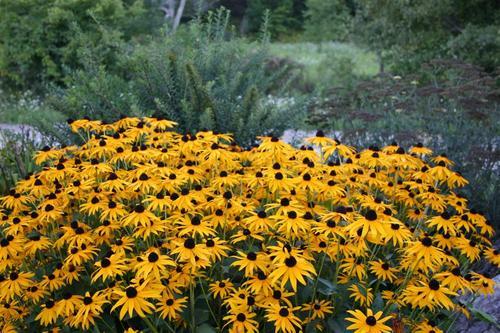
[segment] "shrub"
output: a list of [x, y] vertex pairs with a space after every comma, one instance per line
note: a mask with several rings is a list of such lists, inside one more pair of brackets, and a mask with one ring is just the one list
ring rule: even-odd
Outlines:
[[141, 0], [89, 0], [85, 1], [73, 0], [63, 1], [49, 0], [45, 1], [33, 0], [4, 0], [0, 5], [0, 72], [0, 76], [3, 88], [11, 91], [31, 89], [38, 92], [44, 92], [46, 83], [51, 82], [62, 84], [69, 70], [80, 68], [89, 61], [88, 57], [113, 69], [119, 55], [126, 49], [126, 42], [152, 34], [160, 28], [162, 15], [155, 15], [155, 11]]
[[448, 329], [456, 313], [467, 312], [464, 306], [453, 301], [457, 293], [493, 294], [494, 280], [472, 271], [470, 266], [483, 255], [498, 267], [500, 258], [488, 239], [495, 231], [483, 216], [468, 209], [467, 200], [454, 191], [468, 182], [451, 168], [452, 162], [443, 156], [432, 156], [429, 149], [418, 144], [407, 151], [396, 145], [359, 151], [319, 133], [306, 141], [315, 147], [295, 149], [274, 137], [261, 137], [261, 144], [248, 152], [233, 144], [231, 136], [209, 132], [182, 135], [170, 130], [174, 122], [149, 118], [125, 118], [109, 125], [85, 119], [71, 122], [72, 129], [87, 140], [82, 145], [58, 149], [46, 147], [34, 157], [43, 170], [18, 183], [10, 194], [0, 199], [2, 221], [0, 302], [8, 315], [0, 319], [1, 330], [41, 331], [44, 326], [87, 330], [90, 326], [113, 331], [126, 328], [175, 331], [211, 327], [221, 330], [255, 332], [260, 331], [297, 332], [300, 328], [364, 332], [364, 326], [385, 333], [402, 324], [414, 331]]
[[[285, 68], [273, 72], [266, 70], [269, 57], [266, 39], [250, 43], [235, 36], [228, 26], [229, 12], [222, 10], [209, 15], [206, 22], [196, 21], [186, 26], [175, 34], [137, 49], [122, 60], [123, 75], [114, 74], [101, 67], [91, 67], [72, 76], [67, 90], [61, 90], [48, 100], [51, 108], [74, 119], [86, 116], [107, 121], [117, 120], [121, 115], [151, 115], [168, 118], [178, 122], [181, 131], [190, 132], [206, 128], [237, 135], [239, 143], [247, 146], [253, 143], [255, 135], [278, 135], [303, 115], [304, 104], [300, 98], [292, 99], [287, 90], [288, 82], [292, 76]], [[277, 106], [269, 95], [278, 96], [284, 101], [290, 101]]]
[[462, 59], [467, 62], [479, 65], [491, 72], [500, 67], [500, 57], [498, 56], [500, 53], [500, 26], [496, 25], [484, 26], [478, 26], [470, 24], [465, 27], [461, 34], [448, 41], [448, 47], [450, 55], [456, 58]]
[[37, 169], [35, 165], [32, 161], [32, 157], [37, 148], [40, 148], [36, 142], [35, 135], [32, 128], [28, 127], [22, 127], [17, 131], [7, 130], [0, 128], [0, 193], [4, 194], [8, 192], [11, 188], [15, 186], [16, 182], [21, 179], [28, 176]]

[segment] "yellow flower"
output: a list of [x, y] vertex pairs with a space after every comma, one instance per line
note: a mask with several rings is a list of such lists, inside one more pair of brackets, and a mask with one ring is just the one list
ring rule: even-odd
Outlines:
[[273, 269], [269, 275], [272, 285], [278, 281], [281, 281], [281, 286], [284, 287], [289, 281], [293, 290], [297, 291], [297, 282], [299, 282], [303, 285], [307, 285], [305, 278], [312, 278], [316, 273], [314, 266], [306, 259], [298, 254], [290, 255], [284, 259], [278, 256], [273, 261]]
[[59, 315], [59, 311], [54, 301], [53, 300], [49, 300], [44, 304], [42, 305], [42, 309], [35, 319], [36, 320], [40, 321], [41, 325], [46, 326], [55, 323]]
[[122, 256], [118, 254], [114, 254], [109, 257], [104, 257], [98, 262], [94, 265], [99, 268], [92, 274], [92, 282], [96, 281], [101, 278], [104, 283], [108, 278], [114, 278], [123, 275], [128, 269], [127, 263], [126, 259], [122, 258]]
[[86, 330], [92, 325], [95, 325], [95, 319], [98, 318], [103, 311], [102, 306], [108, 302], [105, 297], [102, 293], [97, 293], [92, 295], [88, 292], [86, 292], [76, 314], [73, 318], [71, 324]]
[[379, 280], [388, 281], [392, 283], [396, 278], [396, 274], [398, 270], [390, 266], [389, 263], [380, 260], [376, 261], [372, 261], [370, 264], [370, 270]]
[[[159, 331], [168, 324], [172, 330], [189, 330], [185, 310], [194, 291], [197, 312], [207, 304], [221, 329], [231, 332], [256, 332], [263, 329], [289, 333], [311, 329], [326, 332], [325, 320], [349, 309], [349, 330], [361, 333], [383, 333], [392, 330], [385, 324], [391, 319], [368, 308], [378, 299], [382, 308], [397, 312], [392, 321], [393, 331], [400, 330], [403, 324], [417, 332], [440, 332], [433, 323], [421, 320], [454, 311], [467, 314], [463, 307], [455, 303], [457, 293], [491, 294], [494, 290], [494, 281], [487, 276], [471, 272], [471, 264], [484, 258], [500, 267], [500, 256], [493, 246], [494, 226], [486, 217], [471, 209], [467, 199], [454, 191], [467, 183], [446, 156], [433, 156], [431, 150], [419, 144], [406, 151], [395, 143], [380, 149], [374, 146], [359, 151], [319, 132], [307, 141], [313, 146], [303, 146], [297, 149], [275, 137], [260, 137], [260, 144], [248, 149], [238, 146], [230, 135], [207, 131], [179, 134], [171, 130], [174, 122], [150, 117], [136, 118], [123, 117], [113, 124], [88, 119], [72, 121], [70, 126], [82, 135], [83, 145], [60, 148], [45, 148], [34, 157], [42, 169], [17, 183], [0, 201], [0, 330], [36, 329], [27, 319], [32, 313], [40, 326], [58, 326], [86, 331], [111, 315], [122, 319], [137, 316], [132, 323], [144, 328], [156, 315], [166, 320], [157, 321]], [[344, 298], [345, 308], [334, 312], [330, 297]], [[357, 304], [366, 307], [365, 312], [353, 309]]]
[[310, 317], [308, 317], [312, 320], [315, 320], [316, 318], [324, 320], [327, 316], [333, 312], [333, 306], [332, 306], [330, 301], [321, 300], [315, 300], [315, 301], [311, 303], [305, 304], [302, 307], [302, 311], [308, 312], [310, 313]]
[[275, 328], [275, 332], [294, 333], [299, 329], [301, 325], [301, 321], [296, 315], [295, 317], [294, 311], [299, 310], [301, 307], [282, 307], [278, 305], [272, 305], [266, 312], [266, 317], [269, 322], [274, 323]]
[[238, 267], [240, 270], [244, 270], [244, 274], [248, 277], [253, 275], [255, 271], [259, 270], [263, 271], [267, 271], [268, 262], [267, 258], [264, 254], [257, 252], [253, 252], [245, 253], [241, 251], [238, 251], [238, 256], [234, 256], [237, 260], [230, 265]]
[[162, 318], [165, 319], [173, 320], [179, 316], [181, 311], [186, 307], [185, 303], [187, 302], [187, 297], [174, 298], [167, 293], [163, 293], [161, 300], [157, 304], [157, 311], [159, 311]]
[[453, 303], [449, 297], [450, 296], [455, 296], [456, 293], [443, 286], [435, 279], [430, 279], [428, 283], [420, 282], [419, 285], [409, 285], [403, 293], [403, 295], [406, 301], [413, 307], [433, 309], [437, 307], [443, 307], [447, 309], [453, 308]]
[[391, 319], [391, 317], [382, 317], [383, 315], [382, 311], [380, 311], [375, 314], [371, 309], [367, 309], [366, 314], [359, 310], [354, 311], [350, 310], [346, 311], [353, 317], [346, 318], [346, 320], [352, 322], [352, 324], [346, 328], [355, 333], [385, 333], [392, 332], [392, 329], [384, 323]]
[[226, 280], [216, 281], [210, 284], [210, 292], [213, 293], [214, 297], [222, 298], [223, 299], [231, 293], [235, 291], [234, 286], [234, 284], [228, 279], [224, 279]]
[[155, 308], [153, 304], [147, 301], [147, 299], [160, 299], [161, 297], [156, 290], [148, 290], [146, 282], [140, 285], [132, 285], [128, 286], [125, 290], [120, 290], [116, 292], [120, 298], [111, 309], [113, 312], [116, 308], [121, 307], [119, 315], [120, 320], [124, 318], [127, 313], [130, 318], [135, 313], [140, 317], [144, 317], [148, 314], [151, 314]]
[[230, 333], [244, 333], [249, 332], [247, 333], [259, 332], [258, 327], [258, 322], [255, 320], [256, 314], [251, 312], [240, 312], [228, 315], [223, 318], [227, 323], [232, 325], [229, 330]]
[[167, 266], [175, 267], [176, 263], [167, 255], [161, 254], [156, 251], [151, 251], [147, 256], [143, 257], [140, 262], [135, 265], [134, 269], [137, 271], [136, 276], [141, 278], [147, 279], [151, 277], [155, 278], [159, 280], [164, 276], [167, 271]]

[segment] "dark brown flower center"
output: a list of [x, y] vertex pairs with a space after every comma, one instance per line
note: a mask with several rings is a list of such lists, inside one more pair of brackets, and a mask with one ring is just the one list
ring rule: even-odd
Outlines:
[[126, 290], [126, 296], [129, 298], [134, 298], [136, 297], [138, 293], [136, 289], [137, 288], [132, 287], [128, 287]]
[[365, 218], [369, 221], [375, 221], [377, 219], [377, 215], [375, 211], [374, 210], [370, 210], [366, 213]]
[[190, 238], [189, 238], [184, 241], [184, 247], [188, 249], [194, 249], [196, 244], [195, 243], [194, 239]]
[[376, 318], [373, 316], [368, 316], [365, 321], [367, 325], [371, 326], [375, 326], [377, 322]]
[[440, 287], [440, 285], [438, 281], [434, 279], [431, 279], [429, 283], [429, 287], [432, 291], [433, 290], [437, 291]]
[[101, 261], [101, 267], [104, 268], [109, 267], [111, 264], [110, 260], [107, 258], [103, 258]]
[[289, 314], [289, 310], [285, 308], [281, 308], [279, 312], [279, 315], [283, 317], [287, 317]]
[[155, 252], [153, 252], [148, 255], [148, 261], [152, 263], [153, 263], [159, 260], [159, 257], [157, 253]]
[[423, 238], [421, 242], [423, 246], [424, 245], [425, 247], [429, 247], [432, 246], [432, 239], [428, 237], [424, 237], [426, 238]]
[[287, 258], [286, 257], [285, 262], [286, 266], [291, 268], [292, 267], [296, 266], [297, 262], [297, 260], [292, 256], [291, 256]]

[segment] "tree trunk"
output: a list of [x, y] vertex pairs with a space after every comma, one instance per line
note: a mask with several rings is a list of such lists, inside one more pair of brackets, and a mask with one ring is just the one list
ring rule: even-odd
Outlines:
[[379, 63], [379, 73], [384, 73], [385, 68], [383, 59], [382, 54], [382, 52], [381, 51], [377, 51], [377, 56]]
[[172, 26], [173, 31], [176, 31], [180, 23], [184, 10], [186, 4], [186, 0], [181, 0], [180, 4], [177, 10], [175, 18], [173, 24], [173, 28]]

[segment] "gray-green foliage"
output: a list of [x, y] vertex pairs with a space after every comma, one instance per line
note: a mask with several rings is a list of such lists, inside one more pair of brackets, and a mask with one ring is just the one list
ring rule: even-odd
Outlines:
[[[287, 94], [287, 81], [291, 75], [284, 69], [268, 71], [268, 42], [265, 34], [260, 41], [250, 42], [236, 37], [228, 25], [229, 12], [220, 10], [215, 13], [211, 13], [205, 21], [198, 20], [186, 25], [174, 34], [135, 49], [120, 59], [121, 71], [110, 72], [104, 67], [90, 64], [85, 70], [76, 71], [68, 82], [68, 89], [56, 91], [48, 100], [49, 107], [71, 118], [87, 117], [109, 121], [117, 120], [121, 115], [149, 115], [167, 118], [178, 122], [181, 131], [191, 132], [206, 128], [234, 134], [240, 144], [249, 145], [253, 143], [256, 135], [278, 135], [285, 129], [291, 126], [302, 113], [303, 104], [299, 98], [291, 99]], [[276, 99], [267, 95], [281, 96]]]
[[22, 128], [15, 132], [13, 131], [0, 129], [0, 193], [6, 193], [15, 185], [17, 181], [25, 177], [36, 170], [36, 167], [33, 161], [33, 155], [36, 149], [41, 149], [33, 138], [33, 131], [29, 128]]
[[497, 226], [500, 219], [500, 108], [497, 77], [491, 76], [474, 66], [452, 61], [436, 61], [422, 66], [420, 75], [404, 77], [394, 77], [387, 75], [381, 75], [368, 81], [361, 82], [346, 94], [339, 93], [327, 100], [322, 100], [311, 115], [310, 121], [316, 126], [323, 126], [342, 133], [342, 140], [346, 143], [361, 147], [373, 145], [383, 146], [395, 141], [403, 147], [408, 148], [421, 141], [437, 154], [445, 154], [456, 163], [454, 169], [462, 173], [471, 183], [459, 192], [468, 196], [472, 207], [483, 211]]

